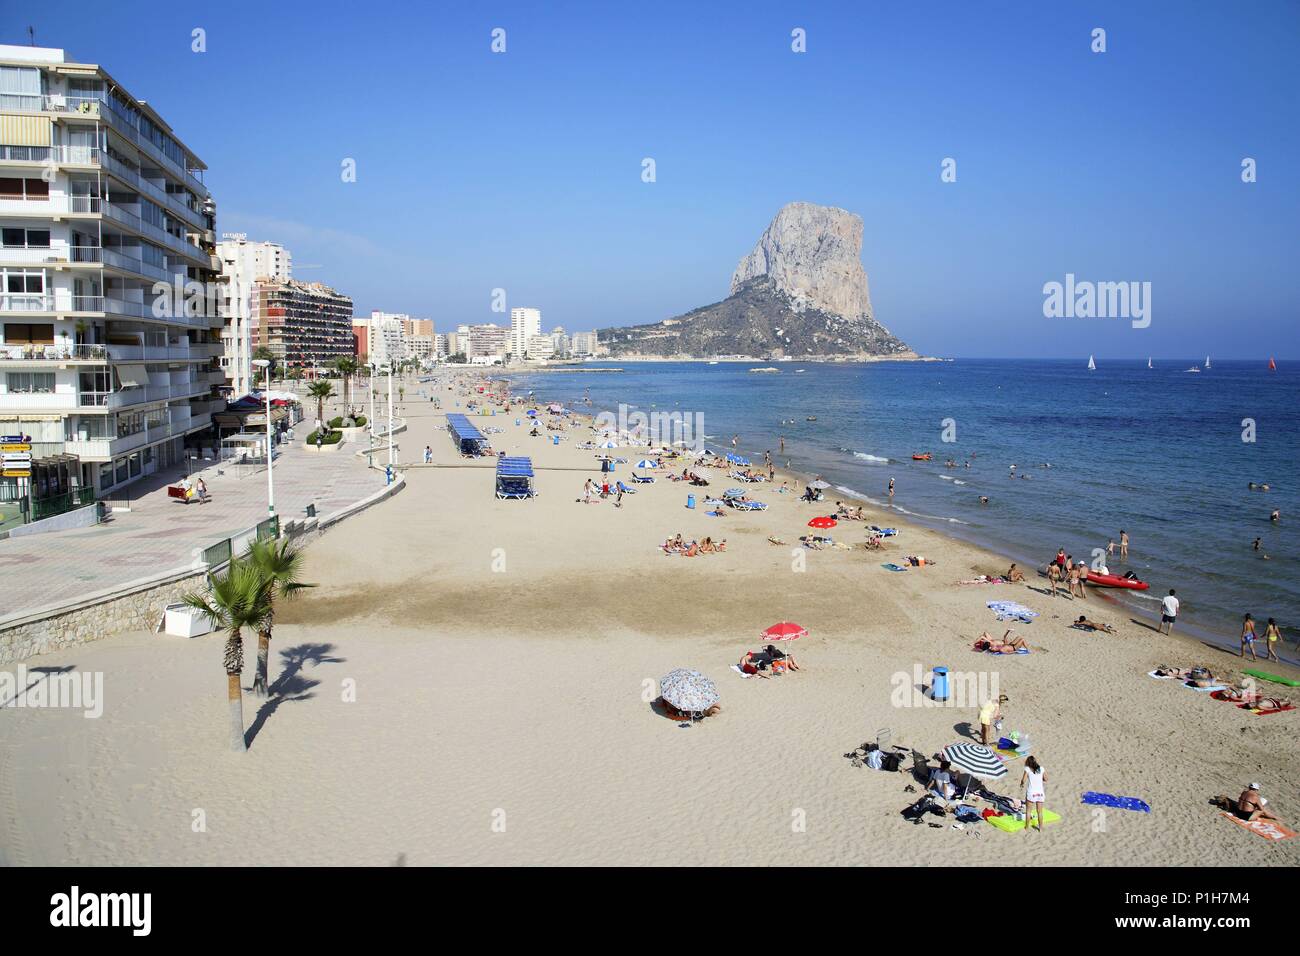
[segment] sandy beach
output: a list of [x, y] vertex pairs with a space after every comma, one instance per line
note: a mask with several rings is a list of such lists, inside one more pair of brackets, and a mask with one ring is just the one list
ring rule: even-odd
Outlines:
[[[660, 477], [622, 502], [579, 503], [585, 478], [600, 478], [595, 452], [574, 447], [593, 433], [575, 426], [558, 446], [514, 424], [524, 407], [473, 421], [503, 428], [493, 448], [534, 458], [537, 499], [496, 501], [491, 460], [462, 460], [445, 432], [445, 412], [466, 396], [440, 385], [441, 411], [408, 386], [401, 460], [408, 465], [405, 491], [330, 531], [307, 547], [305, 579], [319, 586], [281, 612], [273, 640], [270, 701], [251, 697], [251, 662], [244, 675], [248, 754], [228, 753], [220, 636], [185, 639], [139, 632], [27, 661], [26, 666], [104, 673], [104, 716], [90, 721], [74, 710], [6, 709], [0, 723], [0, 862], [12, 865], [533, 864], [1298, 865], [1300, 839], [1272, 842], [1223, 819], [1208, 799], [1258, 780], [1271, 808], [1293, 829], [1300, 825], [1295, 727], [1300, 711], [1261, 716], [1147, 673], [1159, 665], [1202, 665], [1239, 684], [1239, 658], [1181, 635], [1162, 636], [1093, 589], [1085, 600], [1050, 597], [1031, 569], [1027, 584], [961, 585], [957, 581], [1006, 570], [1007, 560], [868, 507], [869, 521], [902, 529], [882, 553], [863, 549], [864, 525], [847, 520], [829, 533], [852, 550], [798, 548], [809, 518], [834, 510], [833, 500], [810, 505], [765, 483], [751, 486], [768, 511], [713, 518], [684, 504], [695, 488]], [[1027, 734], [1047, 774], [1047, 807], [1063, 817], [1040, 833], [913, 825], [899, 814], [924, 788], [908, 774], [857, 768], [844, 755], [887, 728], [890, 741], [928, 755], [971, 735], [978, 705], [938, 706], [918, 694], [936, 664], [1006, 693], [1005, 728]], [[686, 727], [655, 713], [656, 680], [677, 666], [702, 670], [720, 689], [723, 713]], [[810, 632], [790, 647], [803, 670], [772, 679], [744, 679], [729, 668], [769, 624], [789, 619]], [[1029, 655], [975, 654], [970, 645], [983, 631], [1002, 636], [989, 600], [1016, 600], [1040, 612], [1032, 624], [1010, 624], [1032, 647]], [[725, 554], [666, 556], [659, 545], [676, 533], [727, 539]], [[1139, 797], [1151, 805], [1150, 814], [1080, 804], [1085, 790]], [[1022, 761], [989, 788], [1018, 797]], [[892, 573], [880, 565], [922, 553], [930, 566]], [[1117, 630], [1090, 634], [1067, 626], [1080, 613]], [[1297, 700], [1295, 690], [1271, 684], [1263, 692]], [[736, 484], [714, 470], [709, 492]], [[1286, 664], [1261, 668], [1299, 678]], [[612, 451], [635, 462], [643, 449]]]

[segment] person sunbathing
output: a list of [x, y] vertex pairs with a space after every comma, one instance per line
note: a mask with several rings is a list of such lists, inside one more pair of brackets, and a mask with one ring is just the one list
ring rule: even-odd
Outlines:
[[1087, 619], [1084, 615], [1080, 615], [1078, 619], [1071, 626], [1075, 628], [1091, 631], [1100, 631], [1113, 634], [1115, 630], [1113, 626], [1106, 624], [1101, 624]]
[[726, 539], [722, 539], [715, 543], [715, 550], [718, 552], [725, 552], [726, 548]]
[[717, 550], [710, 536], [706, 536], [700, 543], [699, 550], [700, 553], [713, 553]]
[[1239, 797], [1234, 811], [1238, 817], [1248, 822], [1256, 820], [1264, 820], [1280, 822], [1279, 818], [1266, 808], [1267, 800], [1260, 795], [1259, 784], [1251, 782]]
[[742, 673], [752, 676], [756, 675], [768, 680], [769, 675], [763, 672], [770, 668], [772, 661], [771, 657], [762, 652], [746, 651], [740, 659], [738, 665]]
[[683, 557], [693, 557], [699, 555], [699, 547], [696, 541], [693, 540], [687, 549], [681, 553]]
[[1028, 645], [1022, 637], [1015, 635], [1008, 629], [1000, 640], [991, 636], [987, 632], [983, 632], [972, 647], [976, 650], [1004, 654], [1014, 654], [1021, 650], [1029, 651]]
[[1011, 583], [1021, 583], [1025, 581], [1024, 573], [1013, 562], [1004, 577]]
[[792, 655], [787, 654], [772, 644], [764, 646], [763, 650], [772, 661], [774, 673], [779, 673], [785, 670], [797, 670], [801, 669]]

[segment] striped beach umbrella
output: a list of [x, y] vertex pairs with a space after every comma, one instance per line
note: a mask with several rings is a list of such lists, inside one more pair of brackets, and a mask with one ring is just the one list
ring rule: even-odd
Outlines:
[[649, 459], [643, 459], [637, 463], [636, 467], [643, 469], [651, 469], [659, 467], [659, 463], [657, 461]]
[[807, 629], [793, 622], [784, 621], [773, 625], [762, 632], [763, 637], [774, 641], [785, 640], [795, 640], [808, 635]]
[[605, 449], [613, 449], [619, 447], [617, 442], [611, 439], [607, 439], [606, 441], [599, 443], [598, 447]]
[[697, 671], [678, 667], [660, 679], [661, 697], [678, 710], [684, 712], [699, 713], [706, 710], [719, 701], [720, 696], [712, 680]]
[[731, 488], [724, 491], [723, 496], [725, 498], [739, 498], [745, 496], [745, 491], [740, 488]]
[[1007, 766], [991, 748], [971, 742], [957, 742], [944, 748], [943, 755], [954, 767], [980, 779], [997, 779], [1007, 775]]

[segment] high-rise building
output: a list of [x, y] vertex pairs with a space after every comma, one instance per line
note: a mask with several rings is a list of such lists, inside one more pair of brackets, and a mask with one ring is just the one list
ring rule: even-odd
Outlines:
[[499, 360], [504, 358], [510, 347], [510, 330], [493, 324], [469, 326], [467, 358], [471, 360]]
[[322, 373], [337, 359], [353, 354], [352, 312], [354, 304], [350, 298], [321, 283], [306, 283], [295, 280], [264, 279], [254, 284], [252, 303], [253, 347], [268, 347], [280, 369], [287, 374], [299, 372], [310, 378]]
[[435, 356], [439, 361], [448, 358], [451, 353], [449, 350], [449, 338], [456, 333], [450, 333], [448, 334], [434, 334], [434, 352]]
[[577, 332], [572, 335], [571, 353], [576, 356], [594, 356], [597, 352], [597, 336], [595, 332]]
[[525, 357], [531, 360], [543, 360], [551, 358], [555, 351], [554, 344], [551, 336], [538, 334], [531, 337], [528, 341], [526, 348]]
[[423, 362], [428, 362], [433, 360], [435, 356], [435, 344], [433, 335], [416, 334], [411, 336], [407, 339], [407, 347], [408, 357]]
[[529, 340], [534, 336], [540, 334], [541, 328], [541, 311], [534, 308], [515, 308], [510, 311], [511, 323], [509, 337], [508, 352], [518, 359], [522, 359], [526, 355]]
[[411, 321], [408, 315], [396, 313], [387, 313], [373, 309], [369, 322], [369, 361], [380, 365], [397, 364], [408, 358], [407, 329]]
[[360, 361], [369, 362], [369, 320], [364, 318], [354, 318], [352, 322], [353, 344], [353, 354]]
[[[31, 435], [33, 460], [57, 459], [70, 484], [100, 495], [183, 460], [186, 437], [211, 428], [211, 414], [224, 408], [220, 309], [214, 254], [215, 205], [202, 181], [204, 165], [151, 106], [127, 92], [101, 65], [77, 63], [60, 49], [0, 44], [0, 433]], [[183, 123], [193, 129], [208, 121], [194, 101]], [[13, 474], [0, 480], [22, 494], [27, 478]]]
[[224, 234], [216, 246], [221, 265], [223, 282], [222, 301], [226, 321], [222, 331], [223, 355], [221, 361], [236, 397], [248, 394], [254, 386], [251, 362], [252, 354], [251, 302], [253, 285], [260, 279], [286, 280], [292, 278], [291, 253], [277, 242], [250, 242], [245, 234]]

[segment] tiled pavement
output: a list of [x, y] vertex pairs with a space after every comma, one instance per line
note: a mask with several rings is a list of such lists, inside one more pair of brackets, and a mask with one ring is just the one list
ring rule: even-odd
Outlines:
[[[239, 477], [228, 468], [219, 476], [216, 463], [209, 462], [200, 472], [212, 498], [205, 504], [183, 504], [166, 496], [166, 485], [177, 480], [183, 469], [157, 475], [131, 486], [130, 513], [115, 513], [102, 525], [0, 541], [0, 617], [57, 604], [153, 574], [190, 565], [195, 550], [246, 530], [268, 516], [266, 470]], [[348, 442], [336, 453], [308, 453], [300, 444], [306, 429], [298, 427], [299, 442], [284, 449], [274, 464], [276, 510], [282, 521], [304, 516], [305, 506], [314, 502], [318, 515], [326, 516], [382, 488], [383, 471], [372, 471], [353, 453], [366, 445]]]

